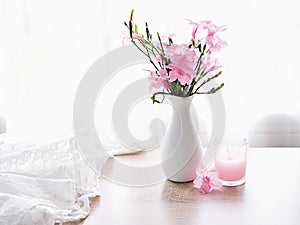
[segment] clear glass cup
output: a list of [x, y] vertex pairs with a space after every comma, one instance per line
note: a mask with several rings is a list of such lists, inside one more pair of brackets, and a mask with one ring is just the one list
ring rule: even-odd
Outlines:
[[227, 136], [221, 145], [221, 149], [215, 161], [215, 166], [218, 173], [219, 179], [224, 186], [237, 186], [245, 183], [246, 169], [247, 158], [248, 142], [246, 138], [241, 136]]

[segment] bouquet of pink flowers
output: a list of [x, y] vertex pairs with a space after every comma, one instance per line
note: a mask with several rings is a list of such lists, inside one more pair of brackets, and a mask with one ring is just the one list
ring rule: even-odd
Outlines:
[[174, 34], [163, 36], [156, 32], [157, 39], [153, 38], [147, 23], [145, 27], [146, 35], [139, 34], [137, 25], [133, 23], [133, 15], [134, 11], [132, 9], [129, 22], [124, 22], [129, 32], [129, 38], [134, 45], [148, 58], [154, 69], [149, 72], [150, 89], [163, 89], [153, 94], [152, 98], [153, 102], [161, 103], [162, 101], [157, 100], [156, 95], [160, 94], [165, 95], [173, 95], [183, 97], [187, 97], [196, 94], [209, 94], [214, 93], [224, 87], [224, 82], [208, 91], [202, 92], [200, 88], [211, 80], [216, 78], [220, 75], [222, 71], [218, 71], [221, 67], [219, 60], [216, 56], [222, 48], [228, 45], [216, 34], [226, 30], [226, 26], [217, 26], [210, 21], [193, 22], [192, 20], [187, 20], [192, 27], [191, 39], [188, 43], [174, 44], [173, 41]]

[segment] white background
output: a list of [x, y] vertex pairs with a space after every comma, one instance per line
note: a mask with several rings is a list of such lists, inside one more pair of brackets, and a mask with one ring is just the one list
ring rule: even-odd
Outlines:
[[[72, 127], [72, 108], [77, 86], [87, 69], [99, 58], [111, 50], [122, 45], [120, 34], [124, 28], [123, 21], [127, 21], [132, 8], [135, 8], [135, 21], [142, 26], [144, 21], [148, 21], [150, 28], [153, 32], [158, 31], [162, 34], [173, 32], [178, 34], [174, 41], [187, 41], [190, 34], [190, 28], [184, 19], [189, 18], [196, 21], [211, 19], [218, 25], [226, 24], [229, 29], [222, 35], [229, 45], [220, 55], [224, 65], [222, 77], [218, 82], [226, 82], [223, 91], [227, 115], [227, 129], [231, 132], [245, 133], [255, 123], [256, 119], [269, 113], [296, 113], [300, 111], [300, 74], [299, 70], [300, 34], [300, 2], [296, 0], [260, 0], [242, 1], [232, 0], [190, 1], [163, 1], [159, 0], [145, 1], [93, 0], [0, 0], [0, 114], [7, 118], [8, 131], [27, 130], [67, 129]], [[101, 124], [101, 108], [107, 109], [125, 82], [131, 83], [130, 79], [148, 75], [139, 67], [121, 73], [99, 101], [96, 107], [97, 123]], [[167, 106], [152, 106], [150, 102], [136, 108], [130, 118], [134, 118], [131, 126], [134, 133], [143, 137], [147, 124], [142, 123], [160, 112], [166, 117]], [[209, 110], [203, 98], [197, 106], [197, 110], [206, 119], [209, 128]], [[107, 129], [110, 123], [106, 121], [100, 129]], [[102, 115], [110, 116], [107, 112]]]

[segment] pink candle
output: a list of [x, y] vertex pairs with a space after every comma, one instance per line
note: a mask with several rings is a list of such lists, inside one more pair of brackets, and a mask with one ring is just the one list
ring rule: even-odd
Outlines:
[[240, 180], [244, 178], [246, 173], [246, 161], [245, 154], [239, 153], [238, 152], [234, 153], [230, 153], [226, 151], [223, 151], [217, 158], [215, 162], [215, 166], [218, 171], [219, 175], [219, 178], [226, 181], [235, 181]]
[[215, 161], [215, 166], [220, 180], [224, 186], [236, 186], [245, 183], [246, 168], [247, 152], [248, 146], [247, 139], [241, 136], [228, 136], [224, 141], [221, 147], [220, 152], [218, 156]]

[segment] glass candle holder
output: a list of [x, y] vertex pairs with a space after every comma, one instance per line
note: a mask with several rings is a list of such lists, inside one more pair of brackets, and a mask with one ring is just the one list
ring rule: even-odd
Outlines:
[[247, 157], [248, 143], [246, 138], [238, 136], [229, 136], [224, 140], [219, 153], [215, 161], [215, 167], [218, 172], [219, 179], [224, 186], [237, 186], [245, 183]]

